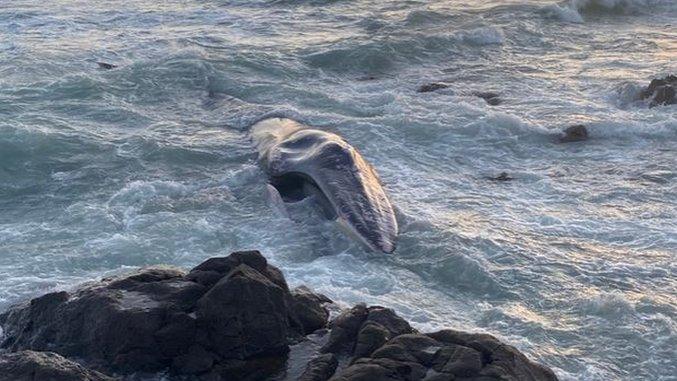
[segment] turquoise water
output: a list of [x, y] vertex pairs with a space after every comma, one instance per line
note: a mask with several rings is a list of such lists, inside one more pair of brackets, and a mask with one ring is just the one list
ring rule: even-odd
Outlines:
[[[233, 250], [257, 248], [284, 271], [291, 285], [306, 284], [347, 305], [360, 301], [391, 306], [422, 330], [450, 327], [491, 332], [549, 366], [564, 380], [674, 380], [677, 373], [677, 173], [677, 107], [647, 107], [633, 98], [653, 77], [677, 72], [677, 5], [672, 1], [629, 0], [533, 1], [169, 1], [135, 0], [116, 2], [14, 0], [0, 4], [0, 308], [55, 289], [67, 289], [92, 278], [159, 263], [190, 267], [211, 256], [225, 255]], [[267, 115], [283, 115], [340, 134], [361, 151], [379, 173], [396, 209], [401, 229], [398, 250], [390, 256], [368, 253], [349, 241], [306, 202], [292, 207], [292, 221], [277, 216], [265, 202], [265, 179], [246, 131], [251, 123]], [[589, 125], [589, 142], [556, 145], [553, 135], [574, 122]], [[491, 108], [472, 91], [498, 91], [505, 103]], [[417, 86], [434, 81], [446, 81], [450, 88], [431, 93], [416, 93]], [[486, 180], [505, 170], [515, 179], [507, 183]], [[113, 70], [100, 70], [97, 60], [116, 64]]]

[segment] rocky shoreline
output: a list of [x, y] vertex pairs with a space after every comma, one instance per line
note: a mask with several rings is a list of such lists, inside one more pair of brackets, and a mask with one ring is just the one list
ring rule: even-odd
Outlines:
[[[50, 293], [13, 307], [0, 315], [0, 325], [4, 332], [0, 346], [0, 381], [101, 381], [138, 379], [139, 375], [163, 372], [172, 380], [218, 381], [235, 380], [369, 381], [388, 380], [483, 380], [557, 380], [552, 370], [530, 360], [516, 349], [489, 335], [447, 330], [431, 333], [419, 333], [391, 309], [360, 304], [340, 312], [330, 299], [303, 287], [290, 290], [281, 271], [268, 263], [258, 251], [243, 251], [224, 257], [209, 259], [188, 272], [168, 267], [153, 267], [87, 284], [72, 292]], [[334, 319], [330, 319], [330, 310], [336, 311]]]

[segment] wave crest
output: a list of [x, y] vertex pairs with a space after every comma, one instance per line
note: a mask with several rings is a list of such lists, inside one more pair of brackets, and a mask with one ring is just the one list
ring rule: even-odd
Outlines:
[[548, 5], [542, 9], [547, 16], [567, 22], [582, 23], [587, 15], [618, 15], [644, 13], [648, 8], [666, 6], [673, 6], [676, 4], [670, 1], [666, 2], [662, 0], [570, 0], [560, 3]]

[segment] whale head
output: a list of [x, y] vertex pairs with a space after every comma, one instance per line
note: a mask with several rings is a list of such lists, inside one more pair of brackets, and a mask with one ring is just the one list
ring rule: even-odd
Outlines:
[[[372, 251], [391, 253], [395, 250], [398, 228], [393, 208], [374, 169], [366, 161], [358, 151], [339, 136], [328, 132], [308, 128], [287, 119], [264, 120], [264, 125], [255, 125], [253, 129], [259, 136], [252, 135], [259, 150], [261, 161], [271, 178], [279, 180], [292, 179], [310, 184], [306, 189], [315, 189], [324, 206], [346, 234]], [[275, 124], [279, 124], [280, 129], [270, 129]]]

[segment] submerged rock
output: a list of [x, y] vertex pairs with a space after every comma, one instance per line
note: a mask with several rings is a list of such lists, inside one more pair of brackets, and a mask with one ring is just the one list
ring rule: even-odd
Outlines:
[[574, 125], [569, 127], [564, 130], [559, 138], [559, 142], [563, 143], [584, 141], [588, 139], [588, 133], [587, 128], [583, 125]]
[[437, 90], [444, 89], [449, 87], [449, 85], [442, 83], [436, 82], [434, 83], [424, 84], [417, 89], [417, 92], [421, 93], [432, 92]]
[[97, 62], [98, 65], [100, 69], [109, 70], [113, 70], [111, 69], [117, 68], [117, 65], [112, 64], [104, 62]]
[[110, 377], [98, 372], [88, 369], [53, 352], [37, 352], [28, 350], [19, 352], [0, 354], [0, 381], [114, 381], [119, 379]]
[[[61, 356], [76, 358], [97, 371], [126, 375], [141, 372], [169, 371], [170, 379], [204, 381], [287, 379], [291, 375], [305, 381], [348, 380], [557, 380], [551, 370], [530, 361], [520, 352], [490, 336], [448, 330], [421, 335], [391, 309], [361, 304], [344, 311], [329, 323], [326, 305], [331, 300], [303, 286], [290, 291], [282, 274], [257, 251], [235, 252], [227, 257], [209, 259], [188, 272], [164, 267], [156, 267], [86, 285], [75, 291], [51, 293], [14, 307], [0, 315], [0, 323], [6, 335], [0, 347], [15, 353], [0, 356], [0, 381], [21, 380], [31, 374], [46, 375], [39, 380], [79, 380], [108, 381], [114, 379], [83, 367]], [[291, 343], [295, 348], [289, 357]]]
[[514, 179], [513, 177], [509, 176], [510, 175], [506, 172], [501, 172], [498, 176], [494, 177], [488, 177], [489, 180], [498, 181], [510, 181]]
[[677, 76], [673, 75], [668, 75], [661, 79], [656, 79], [652, 80], [648, 87], [643, 90], [640, 95], [640, 98], [644, 100], [649, 100], [649, 107], [653, 107], [661, 105], [670, 105], [677, 104]]
[[489, 92], [472, 92], [473, 95], [483, 99], [490, 105], [493, 106], [498, 105], [502, 103], [502, 101], [497, 93]]

